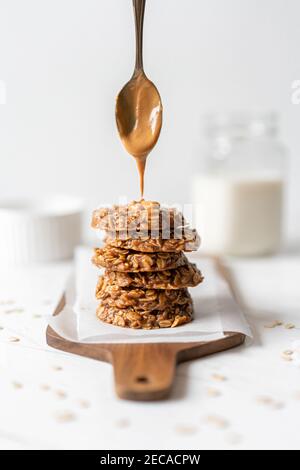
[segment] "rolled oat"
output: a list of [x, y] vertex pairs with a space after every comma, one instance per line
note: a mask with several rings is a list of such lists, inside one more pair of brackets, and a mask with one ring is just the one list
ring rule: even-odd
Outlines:
[[94, 255], [92, 261], [97, 266], [103, 267], [113, 271], [128, 272], [148, 272], [161, 271], [181, 266], [187, 263], [187, 259], [183, 253], [142, 253], [115, 247], [106, 246], [103, 248], [95, 248]]
[[200, 245], [200, 238], [196, 230], [186, 229], [184, 233], [178, 234], [170, 233], [170, 237], [166, 238], [162, 238], [162, 234], [158, 234], [158, 237], [144, 235], [139, 233], [134, 237], [128, 238], [128, 235], [119, 237], [112, 233], [110, 233], [106, 236], [105, 241], [106, 245], [114, 247], [133, 250], [143, 252], [173, 252], [188, 251], [186, 252], [196, 251]]
[[187, 289], [170, 290], [131, 288], [123, 288], [115, 284], [111, 284], [102, 276], [100, 276], [96, 290], [96, 298], [102, 301], [102, 304], [113, 307], [122, 309], [132, 307], [137, 310], [163, 310], [171, 304], [181, 306], [185, 305], [191, 301], [191, 297]]
[[186, 265], [173, 269], [156, 272], [142, 272], [130, 273], [132, 272], [125, 273], [114, 271], [105, 271], [105, 277], [110, 283], [115, 284], [121, 287], [130, 287], [156, 289], [179, 289], [187, 287], [194, 287], [201, 283], [204, 279], [201, 273], [198, 269], [195, 264], [187, 263]]
[[162, 208], [158, 202], [141, 200], [143, 201], [134, 201], [127, 205], [121, 206], [115, 205], [111, 207], [100, 208], [94, 211], [91, 224], [93, 228], [114, 232], [124, 231], [129, 232], [146, 232], [149, 234], [154, 231], [180, 229], [187, 225], [182, 214], [174, 208]]
[[96, 298], [101, 301], [96, 311], [98, 318], [107, 323], [118, 326], [136, 329], [151, 329], [176, 327], [192, 320], [193, 303], [187, 288], [195, 286], [203, 281], [203, 276], [194, 264], [189, 263], [182, 251], [193, 251], [199, 248], [200, 238], [196, 230], [190, 229], [182, 214], [174, 208], [169, 209], [162, 207], [156, 202], [142, 200], [125, 206], [116, 206], [97, 209], [93, 214], [92, 227], [106, 231], [105, 245], [101, 248], [96, 248], [92, 260], [95, 265], [106, 269], [105, 274], [99, 278], [96, 290]]
[[171, 306], [162, 311], [157, 310], [155, 311], [137, 311], [132, 308], [122, 309], [118, 309], [113, 307], [109, 307], [100, 303], [97, 309], [97, 315], [99, 319], [105, 322], [116, 326], [133, 328], [134, 329], [153, 329], [175, 327], [191, 321], [193, 308], [191, 301], [190, 303], [184, 306], [185, 307], [171, 305]]

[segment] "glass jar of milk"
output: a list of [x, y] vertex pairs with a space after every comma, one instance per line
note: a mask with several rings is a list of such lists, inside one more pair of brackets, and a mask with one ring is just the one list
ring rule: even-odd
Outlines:
[[273, 113], [263, 114], [248, 114], [244, 113], [225, 116], [207, 116], [205, 129], [208, 145], [208, 151], [200, 172], [195, 176], [193, 184], [193, 200], [195, 209], [196, 225], [202, 236], [202, 251], [211, 254], [222, 254], [246, 256], [271, 254], [277, 251], [280, 246], [282, 231], [282, 212], [285, 158], [285, 149], [277, 139], [278, 123], [277, 115]]

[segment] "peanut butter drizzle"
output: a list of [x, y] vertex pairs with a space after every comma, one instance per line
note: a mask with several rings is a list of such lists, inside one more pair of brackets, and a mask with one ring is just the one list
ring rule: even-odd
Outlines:
[[144, 176], [147, 157], [157, 142], [160, 133], [162, 122], [162, 105], [159, 93], [154, 84], [146, 77], [143, 67], [143, 25], [146, 0], [132, 0], [134, 12], [136, 39], [136, 56], [134, 72], [132, 78], [122, 89], [117, 98], [116, 107], [116, 121], [120, 137], [127, 151], [135, 158], [140, 178], [140, 183], [141, 199], [143, 199], [144, 191]]
[[147, 156], [146, 156], [142, 158], [137, 158], [135, 157], [136, 162], [139, 174], [140, 184], [140, 191], [141, 201], [143, 200], [144, 194], [144, 178]]
[[154, 84], [147, 78], [142, 70], [135, 72], [132, 78], [121, 91], [117, 99], [116, 108], [116, 118], [119, 134], [125, 148], [135, 159], [139, 173], [141, 198], [143, 198], [144, 190], [144, 176], [147, 157], [155, 145], [159, 137], [162, 123], [162, 106], [160, 96]]

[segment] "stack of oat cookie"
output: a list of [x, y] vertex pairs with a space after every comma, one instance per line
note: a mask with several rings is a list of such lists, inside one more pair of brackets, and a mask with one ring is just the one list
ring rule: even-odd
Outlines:
[[97, 266], [105, 269], [104, 275], [100, 275], [96, 291], [96, 297], [100, 301], [97, 311], [97, 316], [101, 320], [114, 325], [138, 329], [149, 329], [175, 327], [191, 321], [193, 309], [192, 300], [187, 288], [195, 286], [202, 282], [203, 278], [196, 265], [189, 262], [183, 252], [198, 250], [200, 239], [196, 231], [189, 228], [180, 212], [173, 208], [163, 208], [156, 202], [141, 200], [127, 205], [108, 208], [101, 208], [94, 211], [92, 219], [92, 228], [106, 231], [105, 247], [95, 249], [92, 261]]

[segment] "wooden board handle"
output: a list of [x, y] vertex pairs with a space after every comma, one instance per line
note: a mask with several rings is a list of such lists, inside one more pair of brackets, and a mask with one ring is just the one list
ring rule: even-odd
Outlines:
[[173, 382], [175, 373], [177, 352], [174, 348], [170, 348], [167, 344], [138, 344], [116, 345], [112, 353], [112, 364], [114, 368], [115, 386], [117, 394], [120, 398], [132, 400], [158, 400], [166, 397], [169, 395]]

